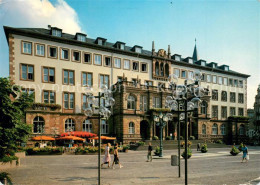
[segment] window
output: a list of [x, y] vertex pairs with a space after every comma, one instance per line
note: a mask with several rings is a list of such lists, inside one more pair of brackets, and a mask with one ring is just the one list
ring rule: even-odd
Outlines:
[[[111, 67], [111, 57], [106, 56], [105, 58], [104, 65], [105, 66]], [[121, 63], [121, 61], [119, 62]], [[121, 65], [122, 64], [120, 64], [120, 65]]]
[[98, 39], [98, 45], [103, 45], [103, 43], [102, 39]]
[[207, 102], [203, 101], [201, 104], [201, 114], [207, 114]]
[[86, 72], [82, 72], [82, 85], [85, 86], [93, 86], [93, 74], [91, 73]]
[[204, 62], [203, 60], [201, 63], [201, 66], [205, 66], [206, 64], [205, 60]]
[[39, 56], [45, 56], [45, 45], [39, 44], [35, 44], [36, 46], [36, 55]]
[[54, 36], [61, 37], [62, 32], [61, 31], [61, 30], [56, 29], [52, 29], [52, 35]]
[[49, 57], [52, 58], [57, 58], [57, 47], [52, 46], [48, 46], [49, 48]]
[[125, 45], [124, 44], [120, 44], [120, 49], [123, 50], [125, 49]]
[[135, 102], [135, 97], [131, 95], [129, 95], [127, 101], [127, 109], [130, 109], [135, 110], [136, 109]]
[[230, 116], [236, 116], [236, 108], [234, 107], [230, 107]]
[[34, 118], [33, 123], [33, 132], [36, 133], [44, 133], [44, 129], [45, 123], [43, 118], [38, 116]]
[[153, 81], [147, 81], [146, 79], [145, 84], [147, 86], [153, 86]]
[[64, 60], [69, 60], [69, 49], [63, 48], [61, 48], [61, 59]]
[[137, 71], [139, 71], [139, 67], [138, 62], [135, 61], [131, 64], [133, 64], [132, 69], [132, 70]]
[[181, 73], [181, 78], [186, 78], [186, 71], [182, 70]]
[[239, 128], [239, 135], [245, 135], [245, 127], [242, 123]]
[[244, 116], [244, 109], [242, 108], [238, 108], [238, 116]]
[[99, 87], [103, 87], [101, 86], [106, 85], [108, 88], [109, 86], [109, 75], [100, 75], [100, 80], [99, 78], [100, 82], [99, 80], [100, 84], [99, 82]]
[[236, 93], [234, 92], [230, 92], [230, 102], [235, 103], [236, 101]]
[[74, 71], [70, 70], [63, 70], [63, 84], [70, 85], [74, 85]]
[[218, 90], [214, 90], [213, 88], [212, 93], [212, 100], [218, 101]]
[[86, 120], [88, 119], [84, 120], [83, 124], [82, 131], [91, 132], [92, 132], [92, 122], [91, 124], [90, 120]]
[[52, 83], [56, 82], [55, 81], [55, 70], [54, 68], [44, 67], [43, 68], [43, 82]]
[[215, 122], [212, 127], [212, 135], [218, 135], [218, 126]]
[[221, 107], [221, 117], [223, 118], [227, 118], [227, 107], [226, 106], [224, 107], [225, 106]]
[[75, 131], [75, 123], [73, 119], [70, 118], [66, 120], [65, 123], [65, 132], [68, 132]]
[[203, 72], [202, 76], [201, 81], [206, 81], [206, 76]]
[[193, 59], [189, 58], [188, 63], [193, 64]]
[[234, 86], [237, 87], [238, 85], [238, 80], [234, 79]]
[[180, 75], [180, 70], [178, 69], [174, 69], [174, 73], [179, 79]]
[[238, 103], [244, 103], [244, 94], [240, 93], [238, 95]]
[[102, 59], [101, 55], [94, 54], [94, 64], [97, 65], [102, 65], [102, 60], [101, 57]]
[[74, 93], [64, 93], [64, 109], [74, 109]]
[[229, 79], [229, 85], [232, 86], [233, 86], [233, 79]]
[[222, 91], [221, 94], [221, 101], [225, 101], [226, 103], [227, 99], [227, 92], [226, 91]]
[[35, 90], [33, 89], [27, 89], [23, 88], [21, 91], [23, 92], [21, 93], [25, 93], [29, 95], [30, 97], [31, 95], [34, 101], [35, 99]]
[[181, 59], [181, 57], [176, 55], [175, 58], [176, 61], [180, 61]]
[[46, 103], [51, 103], [51, 104], [55, 103], [55, 92], [51, 91], [48, 91], [44, 90], [43, 93], [43, 102]]
[[218, 84], [222, 85], [223, 83], [223, 78], [222, 77], [218, 77]]
[[225, 124], [222, 124], [221, 127], [221, 135], [226, 135], [226, 129]]
[[124, 60], [124, 69], [128, 69], [129, 71], [130, 67], [130, 60]]
[[202, 126], [202, 134], [205, 135], [206, 133], [206, 125], [204, 123]]
[[188, 77], [189, 79], [193, 79], [194, 78], [194, 74], [193, 71], [189, 71], [188, 73]]
[[163, 76], [164, 76], [164, 66], [162, 62], [160, 65], [160, 75]]
[[87, 108], [89, 107], [87, 101], [87, 97], [84, 93], [82, 96], [82, 109], [83, 111]]
[[87, 41], [86, 40], [86, 36], [85, 35], [77, 34], [77, 40], [83, 42]]
[[130, 122], [129, 125], [129, 134], [134, 134], [135, 132], [135, 126], [133, 122]]
[[143, 111], [147, 111], [147, 96], [141, 96], [140, 99], [140, 110]]
[[34, 79], [34, 66], [25, 64], [21, 64], [21, 76], [20, 74], [21, 80], [26, 80], [33, 81]]
[[212, 106], [212, 118], [218, 118], [218, 106]]
[[224, 85], [228, 85], [228, 79], [227, 78], [223, 78], [223, 83]]
[[212, 81], [213, 83], [217, 83], [217, 77], [216, 76], [212, 76]]
[[135, 47], [135, 52], [137, 53], [141, 53], [142, 51], [142, 49], [138, 47]]
[[101, 122], [101, 134], [108, 134], [108, 133], [109, 129], [108, 131], [109, 126], [107, 122], [105, 121], [107, 120], [102, 119]]
[[238, 87], [243, 88], [243, 81], [241, 80], [239, 80]]
[[147, 72], [147, 64], [145, 63], [141, 63], [141, 72]]
[[80, 51], [73, 51], [72, 54], [73, 52], [72, 56], [72, 58], [73, 56], [72, 61], [80, 62], [81, 60], [81, 58]]
[[158, 60], [155, 64], [155, 73], [158, 77], [159, 75], [159, 64]]
[[119, 58], [114, 58], [114, 67], [117, 68], [121, 68], [121, 59]]
[[224, 69], [225, 71], [229, 71], [229, 67], [227, 66], [225, 66]]
[[209, 82], [210, 84], [211, 80], [211, 75], [207, 74], [207, 82]]
[[161, 101], [160, 97], [153, 97], [153, 108], [161, 108]]
[[92, 63], [91, 58], [91, 53], [84, 53], [84, 63], [92, 64], [90, 63]]
[[32, 53], [32, 43], [30, 42], [26, 42], [22, 41], [22, 52], [23, 54], [27, 54], [31, 55]]
[[212, 64], [212, 68], [215, 68], [217, 66], [214, 64]]

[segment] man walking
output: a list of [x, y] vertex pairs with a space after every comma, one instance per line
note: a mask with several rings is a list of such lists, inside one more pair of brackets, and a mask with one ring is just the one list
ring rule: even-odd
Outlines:
[[152, 147], [151, 142], [149, 142], [148, 151], [147, 158], [147, 162], [152, 162], [152, 149], [153, 151]]

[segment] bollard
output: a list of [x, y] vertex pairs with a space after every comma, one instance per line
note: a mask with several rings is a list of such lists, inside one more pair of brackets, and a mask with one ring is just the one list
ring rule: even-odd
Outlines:
[[177, 155], [171, 155], [171, 166], [178, 166], [178, 160]]

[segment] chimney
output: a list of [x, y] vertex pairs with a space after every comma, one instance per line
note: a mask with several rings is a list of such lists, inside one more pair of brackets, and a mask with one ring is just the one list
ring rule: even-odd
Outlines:
[[171, 54], [170, 45], [168, 45], [168, 58], [171, 58]]
[[152, 41], [152, 54], [153, 56], [155, 52], [154, 41]]

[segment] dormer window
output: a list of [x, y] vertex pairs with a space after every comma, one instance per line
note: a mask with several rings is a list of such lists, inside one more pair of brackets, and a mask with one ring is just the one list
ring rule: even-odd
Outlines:
[[120, 48], [121, 50], [125, 50], [125, 45], [124, 44], [120, 44]]
[[217, 66], [214, 64], [212, 64], [212, 68], [215, 68]]
[[77, 41], [86, 42], [86, 35], [80, 34], [76, 34], [76, 37]]
[[135, 52], [137, 53], [141, 53], [142, 51], [142, 49], [138, 47], [135, 47]]
[[100, 39], [98, 39], [98, 45], [103, 45], [103, 41]]
[[224, 69], [225, 71], [229, 71], [229, 67], [227, 66], [225, 66]]
[[189, 58], [188, 63], [193, 64], [193, 59]]
[[206, 66], [206, 62], [205, 61], [201, 61], [201, 66]]
[[180, 61], [181, 59], [181, 57], [176, 55], [175, 58], [176, 61]]
[[106, 39], [99, 37], [96, 39], [96, 43], [99, 45], [104, 45], [106, 41]]
[[52, 28], [52, 36], [54, 36], [61, 37], [62, 35], [62, 31], [63, 30], [59, 29]]

